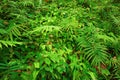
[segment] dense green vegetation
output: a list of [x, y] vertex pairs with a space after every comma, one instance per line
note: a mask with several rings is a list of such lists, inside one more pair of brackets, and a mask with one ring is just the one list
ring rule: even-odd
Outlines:
[[0, 80], [119, 80], [120, 78], [120, 0], [1, 0], [0, 3]]

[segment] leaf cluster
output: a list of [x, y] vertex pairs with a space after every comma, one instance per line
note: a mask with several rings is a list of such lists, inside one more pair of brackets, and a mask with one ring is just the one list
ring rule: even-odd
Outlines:
[[120, 9], [120, 5], [119, 0], [16, 0], [4, 0], [0, 2], [0, 61], [0, 80], [15, 80], [17, 79], [22, 80], [113, 80], [120, 79], [120, 44]]

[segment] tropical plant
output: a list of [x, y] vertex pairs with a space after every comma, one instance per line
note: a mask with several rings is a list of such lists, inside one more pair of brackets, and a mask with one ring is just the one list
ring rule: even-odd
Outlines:
[[24, 80], [81, 80], [120, 80], [120, 44], [120, 14], [120, 5], [119, 0], [61, 0], [6, 0], [2, 0], [0, 3], [0, 56], [0, 80], [17, 80], [15, 79]]

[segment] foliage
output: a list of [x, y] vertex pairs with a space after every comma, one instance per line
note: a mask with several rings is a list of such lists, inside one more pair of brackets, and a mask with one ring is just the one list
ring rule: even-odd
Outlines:
[[0, 3], [0, 56], [0, 79], [3, 80], [17, 80], [15, 79], [22, 80], [115, 80], [120, 79], [120, 44], [120, 4], [120, 0], [2, 0]]

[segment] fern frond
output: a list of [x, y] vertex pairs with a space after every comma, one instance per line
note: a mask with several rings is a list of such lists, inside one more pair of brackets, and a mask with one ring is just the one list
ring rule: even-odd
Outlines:
[[120, 44], [119, 46], [120, 42], [119, 37], [117, 37], [112, 33], [110, 33], [109, 36], [105, 35], [97, 35], [98, 40], [99, 39], [102, 39], [104, 41], [105, 45], [107, 45], [109, 47], [114, 49], [114, 53], [116, 54], [119, 53], [120, 49]]
[[[120, 65], [118, 66], [114, 65], [113, 71], [114, 75], [115, 73], [114, 78], [119, 79], [120, 79]], [[120, 62], [119, 60], [118, 64]]]
[[110, 15], [114, 23], [118, 26], [120, 26], [120, 20], [117, 19], [114, 15]]
[[87, 46], [84, 50], [85, 53], [84, 54], [85, 58], [89, 60], [90, 62], [91, 60], [91, 64], [94, 65], [100, 65], [101, 63], [105, 64], [108, 59], [108, 56], [106, 50], [107, 50], [105, 46], [100, 44], [101, 43], [96, 43], [90, 46]]
[[33, 0], [23, 0], [25, 1], [21, 1], [21, 5], [23, 5], [25, 7], [30, 6], [34, 7], [34, 3]]
[[2, 48], [2, 45], [7, 46], [5, 47], [11, 46], [11, 47], [16, 45], [17, 44], [22, 45], [20, 44], [24, 44], [22, 42], [10, 41], [8, 41], [0, 40], [0, 48]]
[[61, 32], [60, 28], [61, 30], [61, 27], [55, 26], [43, 26], [41, 27], [37, 27], [33, 29], [33, 31], [28, 32], [31, 34], [32, 34], [36, 32], [40, 32], [44, 34], [45, 32], [45, 34], [50, 32], [55, 31]]
[[21, 37], [21, 33], [18, 26], [15, 24], [10, 24], [9, 29], [7, 31], [8, 34], [10, 39], [13, 40], [13, 36], [16, 36], [18, 39], [20, 35]]

